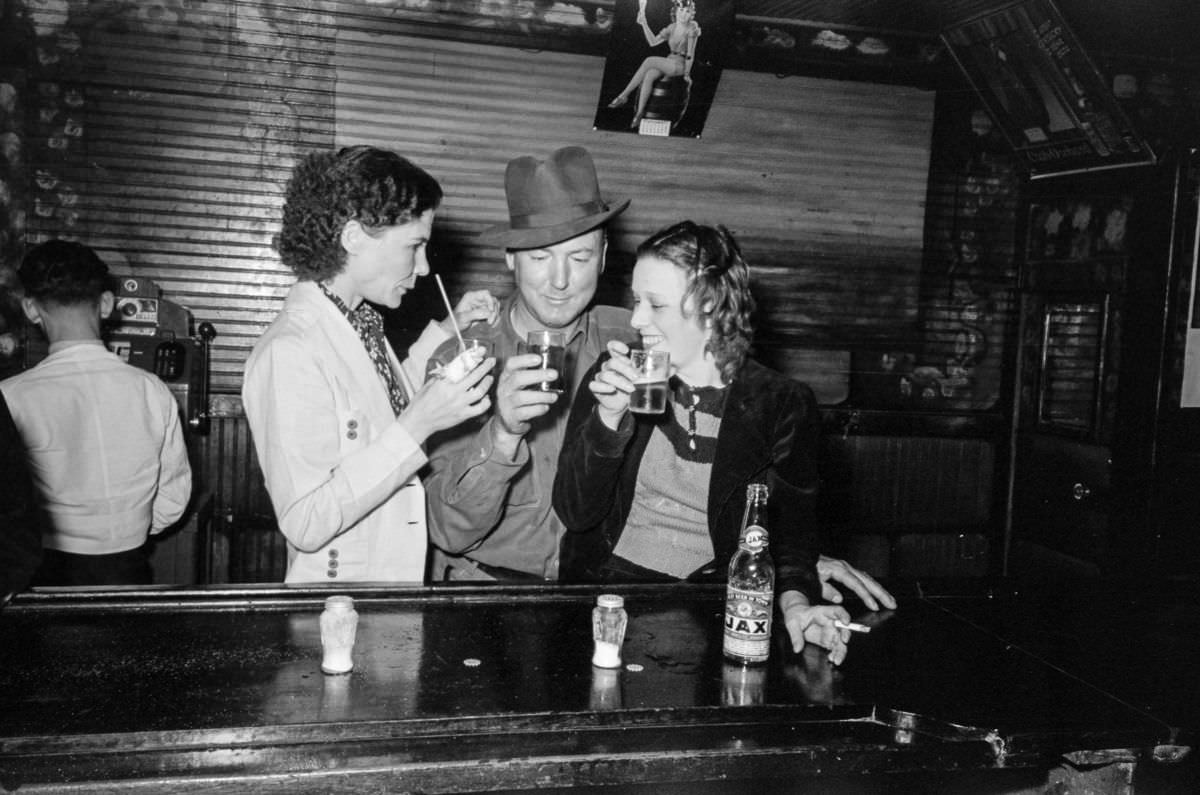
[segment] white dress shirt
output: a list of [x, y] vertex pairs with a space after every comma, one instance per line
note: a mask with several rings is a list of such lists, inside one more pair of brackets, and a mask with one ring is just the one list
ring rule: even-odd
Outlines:
[[177, 403], [167, 386], [156, 376], [127, 364], [97, 341], [73, 341], [51, 345], [50, 355], [34, 367], [3, 381], [0, 385], [27, 448], [35, 480], [53, 524], [53, 532], [43, 539], [45, 547], [75, 554], [110, 554], [134, 549], [145, 542], [148, 534], [164, 530], [182, 516], [190, 499], [192, 481]]

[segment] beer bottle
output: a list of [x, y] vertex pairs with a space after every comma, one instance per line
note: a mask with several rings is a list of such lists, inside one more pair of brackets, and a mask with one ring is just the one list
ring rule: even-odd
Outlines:
[[767, 516], [768, 487], [763, 483], [748, 484], [746, 503], [738, 549], [730, 561], [727, 584], [724, 635], [724, 655], [728, 660], [745, 665], [765, 663], [769, 657], [774, 591], [774, 567], [768, 549]]
[[725, 593], [725, 658], [746, 665], [765, 663], [770, 652], [770, 623], [772, 619], [775, 599], [775, 566], [767, 549], [767, 484], [752, 483], [746, 487], [746, 508], [742, 518], [742, 533], [730, 564], [730, 577]]

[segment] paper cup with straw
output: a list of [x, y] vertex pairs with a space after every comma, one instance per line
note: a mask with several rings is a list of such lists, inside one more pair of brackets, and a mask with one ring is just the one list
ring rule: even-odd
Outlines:
[[466, 375], [488, 356], [489, 352], [486, 341], [474, 339], [464, 339], [455, 317], [453, 309], [439, 274], [435, 274], [435, 280], [448, 311], [450, 320], [459, 344], [459, 353], [451, 362], [443, 367], [440, 376], [454, 383], [461, 381]]

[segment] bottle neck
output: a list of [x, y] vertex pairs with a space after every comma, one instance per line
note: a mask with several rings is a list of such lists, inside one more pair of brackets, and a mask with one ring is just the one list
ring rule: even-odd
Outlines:
[[747, 486], [745, 509], [739, 539], [740, 546], [753, 552], [765, 548], [767, 544], [767, 504], [768, 490], [764, 484], [755, 483]]
[[765, 505], [752, 504], [748, 506], [742, 528], [741, 536], [745, 538], [748, 532], [756, 530], [765, 537], [768, 531]]

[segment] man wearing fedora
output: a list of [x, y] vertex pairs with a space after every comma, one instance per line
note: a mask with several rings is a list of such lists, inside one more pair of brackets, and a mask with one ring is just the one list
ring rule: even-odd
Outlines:
[[[495, 325], [475, 324], [464, 334], [486, 340], [501, 367], [490, 413], [480, 421], [443, 434], [431, 441], [429, 489], [431, 580], [557, 580], [559, 544], [564, 528], [551, 509], [550, 496], [570, 402], [583, 376], [612, 339], [632, 340], [629, 310], [608, 306], [590, 307], [605, 262], [607, 222], [628, 207], [629, 199], [613, 200], [602, 197], [591, 156], [583, 147], [559, 148], [543, 161], [526, 155], [509, 161], [504, 182], [510, 222], [485, 230], [480, 238], [503, 245], [507, 267], [514, 275], [516, 290], [503, 302]], [[527, 388], [550, 378], [538, 354], [521, 353], [520, 345], [530, 331], [540, 328], [562, 332], [565, 339], [565, 391], [561, 394]], [[456, 341], [450, 340], [432, 358], [444, 362], [454, 358]]]
[[[516, 289], [501, 305], [496, 324], [474, 323], [463, 335], [484, 339], [502, 369], [495, 385], [491, 413], [434, 437], [429, 446], [430, 475], [425, 481], [428, 498], [431, 580], [538, 581], [558, 579], [560, 541], [566, 529], [551, 508], [551, 494], [569, 408], [585, 374], [611, 340], [635, 340], [629, 309], [591, 304], [604, 266], [607, 243], [605, 225], [629, 205], [629, 199], [605, 199], [601, 194], [594, 165], [586, 148], [574, 146], [558, 149], [543, 161], [527, 155], [509, 161], [504, 182], [510, 222], [484, 230], [480, 239], [504, 245], [507, 268], [514, 274]], [[817, 568], [825, 599], [839, 604], [843, 597], [831, 583], [838, 583], [855, 592], [869, 609], [895, 608], [895, 599], [872, 578], [842, 560], [821, 556]], [[566, 339], [565, 391], [561, 395], [527, 388], [551, 378], [537, 354], [522, 353], [520, 346], [529, 330], [560, 330]], [[454, 359], [458, 340], [448, 340], [433, 354], [433, 365]]]

